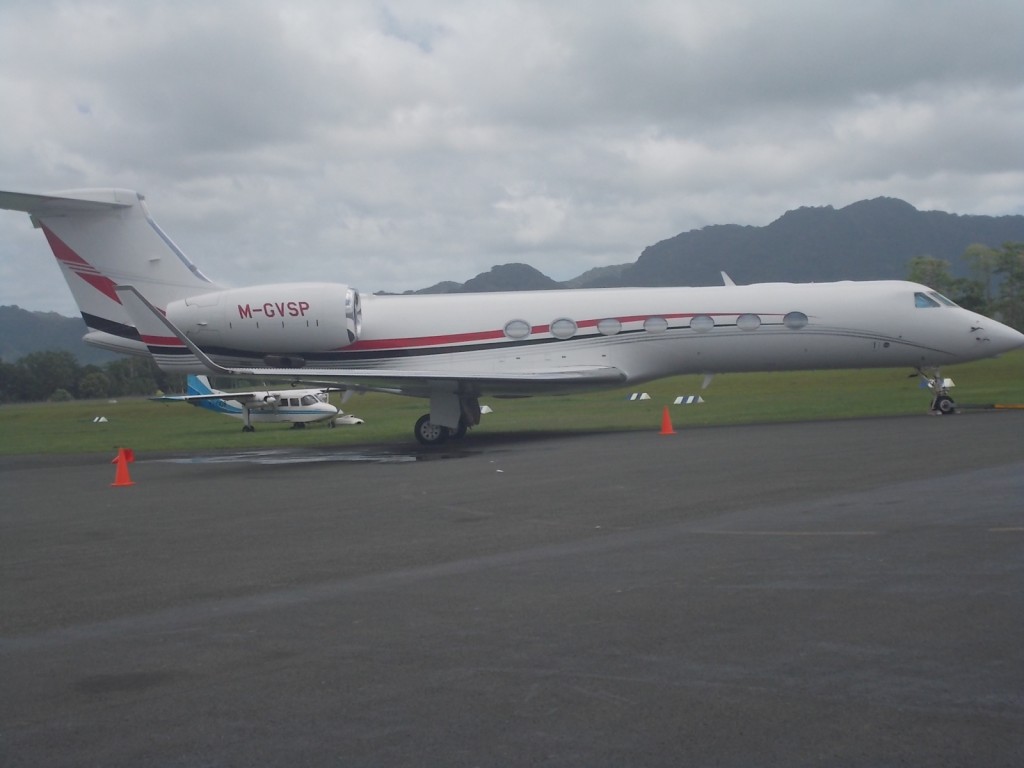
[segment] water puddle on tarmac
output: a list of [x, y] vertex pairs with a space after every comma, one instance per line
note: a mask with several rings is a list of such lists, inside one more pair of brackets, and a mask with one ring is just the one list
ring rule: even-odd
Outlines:
[[188, 464], [204, 464], [245, 463], [263, 465], [277, 465], [334, 462], [393, 463], [415, 462], [426, 457], [415, 453], [351, 451], [297, 451], [289, 449], [267, 449], [232, 453], [201, 455], [160, 459], [156, 461], [169, 463]]

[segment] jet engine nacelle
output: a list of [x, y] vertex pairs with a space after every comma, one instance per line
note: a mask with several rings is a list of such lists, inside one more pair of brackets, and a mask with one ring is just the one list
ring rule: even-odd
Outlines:
[[358, 291], [343, 284], [321, 283], [282, 283], [240, 288], [199, 295], [172, 302], [166, 308], [166, 317], [203, 349], [219, 348], [278, 355], [291, 353], [328, 351], [348, 346], [359, 338], [361, 327], [361, 305]]

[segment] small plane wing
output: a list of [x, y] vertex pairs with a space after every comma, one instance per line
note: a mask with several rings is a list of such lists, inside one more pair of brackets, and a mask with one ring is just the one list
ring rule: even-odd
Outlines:
[[533, 371], [496, 373], [492, 371], [450, 370], [418, 370], [383, 368], [237, 368], [223, 366], [213, 360], [131, 285], [119, 285], [115, 289], [122, 304], [135, 324], [143, 341], [149, 343], [182, 345], [198, 364], [214, 375], [242, 377], [276, 377], [317, 386], [335, 386], [340, 382], [351, 382], [347, 387], [356, 390], [388, 392], [398, 394], [421, 394], [429, 392], [429, 382], [467, 382], [482, 388], [529, 391], [533, 385], [612, 385], [626, 381], [626, 374], [618, 368], [609, 366], [565, 366]]

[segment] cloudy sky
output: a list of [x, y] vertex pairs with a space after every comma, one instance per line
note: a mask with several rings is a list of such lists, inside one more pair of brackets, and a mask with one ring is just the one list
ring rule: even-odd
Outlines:
[[[2, 0], [0, 15], [0, 189], [35, 192], [107, 185], [143, 191], [158, 222], [211, 278], [230, 285], [310, 279], [349, 283], [363, 291], [418, 289], [446, 279], [464, 281], [496, 264], [523, 261], [562, 281], [597, 266], [634, 261], [644, 247], [686, 230], [717, 223], [764, 225], [797, 206], [843, 205], [881, 195], [903, 198], [921, 209], [996, 215], [1024, 212], [1024, 4], [1017, 0], [859, 0], [855, 3], [818, 0], [530, 0], [316, 1]], [[43, 239], [23, 214], [0, 212], [0, 304], [78, 314]]]

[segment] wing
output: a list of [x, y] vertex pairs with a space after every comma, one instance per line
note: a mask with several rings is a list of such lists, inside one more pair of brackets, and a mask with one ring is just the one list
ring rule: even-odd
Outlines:
[[170, 343], [184, 347], [190, 355], [190, 360], [210, 373], [223, 376], [280, 378], [296, 384], [327, 387], [342, 384], [349, 389], [421, 396], [429, 396], [433, 384], [448, 382], [469, 387], [477, 391], [507, 394], [526, 394], [563, 389], [569, 390], [590, 386], [613, 386], [626, 380], [626, 374], [618, 368], [607, 366], [574, 366], [554, 367], [531, 371], [498, 373], [457, 369], [440, 370], [311, 368], [244, 368], [226, 367], [214, 361], [184, 334], [131, 285], [120, 285], [115, 289], [122, 303], [134, 322], [143, 340], [165, 347]]

